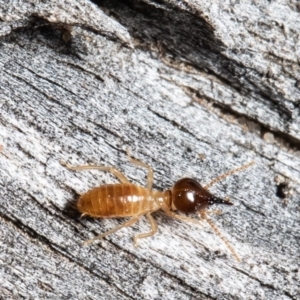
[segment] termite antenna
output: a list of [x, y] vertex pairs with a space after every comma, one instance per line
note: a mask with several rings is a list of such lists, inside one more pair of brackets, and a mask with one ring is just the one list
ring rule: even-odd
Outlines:
[[231, 175], [237, 172], [239, 172], [246, 169], [247, 168], [255, 164], [255, 162], [253, 161], [251, 162], [246, 164], [242, 166], [227, 172], [219, 176], [213, 180], [208, 184], [203, 187], [206, 189], [207, 189], [213, 185], [214, 184]]
[[219, 229], [213, 222], [213, 221], [208, 218], [205, 212], [202, 211], [198, 213], [201, 217], [202, 218], [206, 220], [207, 222], [218, 236], [219, 236], [228, 248], [232, 254], [236, 259], [239, 262], [241, 262], [241, 258], [239, 256], [236, 252], [232, 245], [230, 243], [222, 234]]

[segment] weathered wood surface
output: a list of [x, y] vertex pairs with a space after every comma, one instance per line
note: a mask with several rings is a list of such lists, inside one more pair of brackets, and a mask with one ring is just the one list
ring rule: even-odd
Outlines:
[[[0, 283], [0, 299], [300, 299], [299, 249], [300, 245], [299, 160], [300, 49], [299, 42], [300, 23], [299, 4], [293, 1], [232, 3], [197, 1], [126, 1], [95, 2], [62, 0], [58, 1], [13, 1], [0, 4], [0, 143], [3, 147], [0, 157]], [[81, 193], [101, 183], [117, 182], [110, 174], [98, 172], [71, 172], [60, 165], [60, 160], [75, 164], [96, 164], [116, 166], [135, 183], [145, 184], [145, 170], [135, 168], [126, 160], [125, 148], [131, 146], [134, 156], [152, 165], [155, 171], [155, 189], [166, 189], [182, 176], [191, 176], [206, 183], [222, 173], [252, 160], [256, 162], [255, 167], [234, 175], [213, 186], [210, 190], [222, 197], [229, 196], [235, 204], [212, 218], [242, 258], [242, 263], [237, 263], [220, 240], [206, 224], [196, 226], [169, 219], [159, 212], [154, 215], [160, 230], [154, 237], [142, 240], [138, 249], [133, 248], [132, 235], [149, 229], [146, 219], [142, 219], [138, 225], [124, 229], [89, 247], [82, 247], [83, 241], [124, 221], [120, 219], [108, 220], [82, 219], [67, 205]], [[294, 192], [286, 199], [278, 198], [274, 179], [279, 175], [290, 181]], [[198, 154], [205, 154], [202, 161]]]

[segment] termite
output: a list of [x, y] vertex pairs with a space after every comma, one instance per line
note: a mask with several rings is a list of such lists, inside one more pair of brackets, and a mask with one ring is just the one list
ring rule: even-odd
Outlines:
[[212, 185], [228, 176], [245, 169], [254, 164], [254, 162], [248, 163], [240, 167], [225, 173], [211, 181], [208, 185], [202, 186], [195, 180], [191, 178], [182, 178], [175, 183], [172, 188], [164, 191], [152, 190], [153, 178], [153, 171], [152, 167], [136, 159], [132, 159], [127, 149], [128, 160], [135, 165], [148, 169], [146, 188], [132, 183], [127, 179], [125, 175], [115, 168], [107, 166], [92, 166], [88, 165], [78, 166], [72, 166], [61, 161], [61, 164], [71, 170], [97, 170], [110, 172], [118, 178], [121, 183], [117, 184], [106, 184], [92, 189], [81, 195], [76, 205], [79, 212], [84, 216], [86, 215], [97, 218], [115, 218], [132, 217], [128, 221], [110, 230], [84, 242], [84, 246], [111, 234], [124, 227], [130, 226], [137, 222], [142, 216], [146, 215], [151, 226], [151, 231], [134, 236], [134, 245], [137, 246], [137, 240], [152, 236], [157, 232], [157, 225], [151, 213], [162, 209], [167, 216], [192, 223], [199, 224], [201, 221], [173, 212], [177, 211], [186, 215], [191, 214], [198, 214], [200, 218], [206, 220], [213, 230], [223, 241], [236, 259], [240, 261], [241, 259], [227, 239], [223, 236], [218, 228], [208, 216], [207, 208], [214, 204], [234, 205], [228, 198], [222, 199], [211, 194], [208, 190]]

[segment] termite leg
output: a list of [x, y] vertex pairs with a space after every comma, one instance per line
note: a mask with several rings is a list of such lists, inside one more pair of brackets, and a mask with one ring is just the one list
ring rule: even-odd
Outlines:
[[76, 166], [72, 166], [64, 162], [60, 161], [61, 164], [67, 168], [71, 170], [95, 170], [106, 171], [111, 173], [117, 177], [122, 183], [130, 183], [130, 182], [122, 172], [113, 167], [101, 166], [92, 166], [88, 165]]
[[221, 233], [219, 229], [213, 222], [213, 221], [208, 218], [206, 212], [202, 211], [200, 211], [199, 214], [202, 218], [206, 220], [207, 222], [218, 236], [219, 236], [228, 248], [234, 257], [235, 257], [238, 262], [241, 262], [241, 260], [240, 258], [233, 247], [229, 242]]
[[83, 245], [86, 246], [90, 244], [94, 241], [97, 240], [99, 240], [111, 234], [124, 227], [127, 227], [132, 225], [138, 221], [139, 217], [132, 217], [130, 220], [120, 225], [115, 227], [108, 231], [95, 237], [84, 242]]
[[150, 213], [147, 213], [146, 215], [148, 219], [151, 226], [151, 231], [146, 233], [136, 235], [134, 238], [134, 246], [136, 247], [138, 246], [137, 241], [139, 239], [140, 239], [152, 236], [157, 232], [157, 224], [154, 219]]
[[165, 214], [170, 217], [173, 218], [188, 222], [190, 222], [198, 225], [202, 225], [201, 222], [201, 221], [191, 218], [185, 216], [179, 215], [169, 210], [164, 210]]
[[206, 189], [207, 189], [217, 182], [218, 182], [227, 177], [235, 173], [243, 170], [255, 164], [255, 162], [253, 161], [251, 162], [246, 164], [242, 166], [227, 172], [219, 176], [213, 180], [208, 184], [203, 187]]
[[79, 219], [81, 219], [88, 214], [85, 213], [82, 213]]
[[127, 156], [129, 161], [134, 164], [138, 166], [140, 166], [148, 169], [147, 182], [147, 188], [150, 192], [151, 191], [153, 183], [153, 171], [152, 167], [147, 164], [136, 159], [131, 158], [130, 154], [130, 150], [131, 149], [127, 148]]

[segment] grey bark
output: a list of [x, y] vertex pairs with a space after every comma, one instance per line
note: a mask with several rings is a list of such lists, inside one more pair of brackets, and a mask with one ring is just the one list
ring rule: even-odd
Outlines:
[[[300, 99], [300, 28], [299, 3], [291, 1], [267, 1], [228, 3], [221, 1], [100, 1], [13, 1], [0, 4], [0, 142], [2, 149], [0, 156], [0, 290], [2, 299], [300, 299], [299, 249], [300, 215], [299, 193], [300, 141], [299, 111]], [[160, 228], [155, 236], [142, 240], [138, 248], [133, 247], [132, 236], [150, 229], [145, 217], [136, 225], [122, 230], [88, 247], [81, 247], [84, 241], [125, 221], [125, 219], [80, 219], [71, 204], [80, 194], [100, 184], [118, 182], [111, 174], [93, 171], [71, 172], [60, 164], [61, 159], [74, 165], [91, 164], [116, 166], [135, 184], [145, 185], [146, 171], [130, 164], [125, 154], [129, 145], [135, 157], [151, 165], [154, 170], [154, 189], [168, 189], [181, 177], [192, 177], [204, 184], [223, 173], [254, 160], [255, 166], [226, 178], [209, 189], [220, 197], [230, 197], [236, 206], [222, 208], [222, 215], [210, 215], [212, 219], [242, 258], [242, 263], [237, 263], [224, 244], [204, 221], [199, 226], [170, 219], [161, 212], [153, 214]]]

